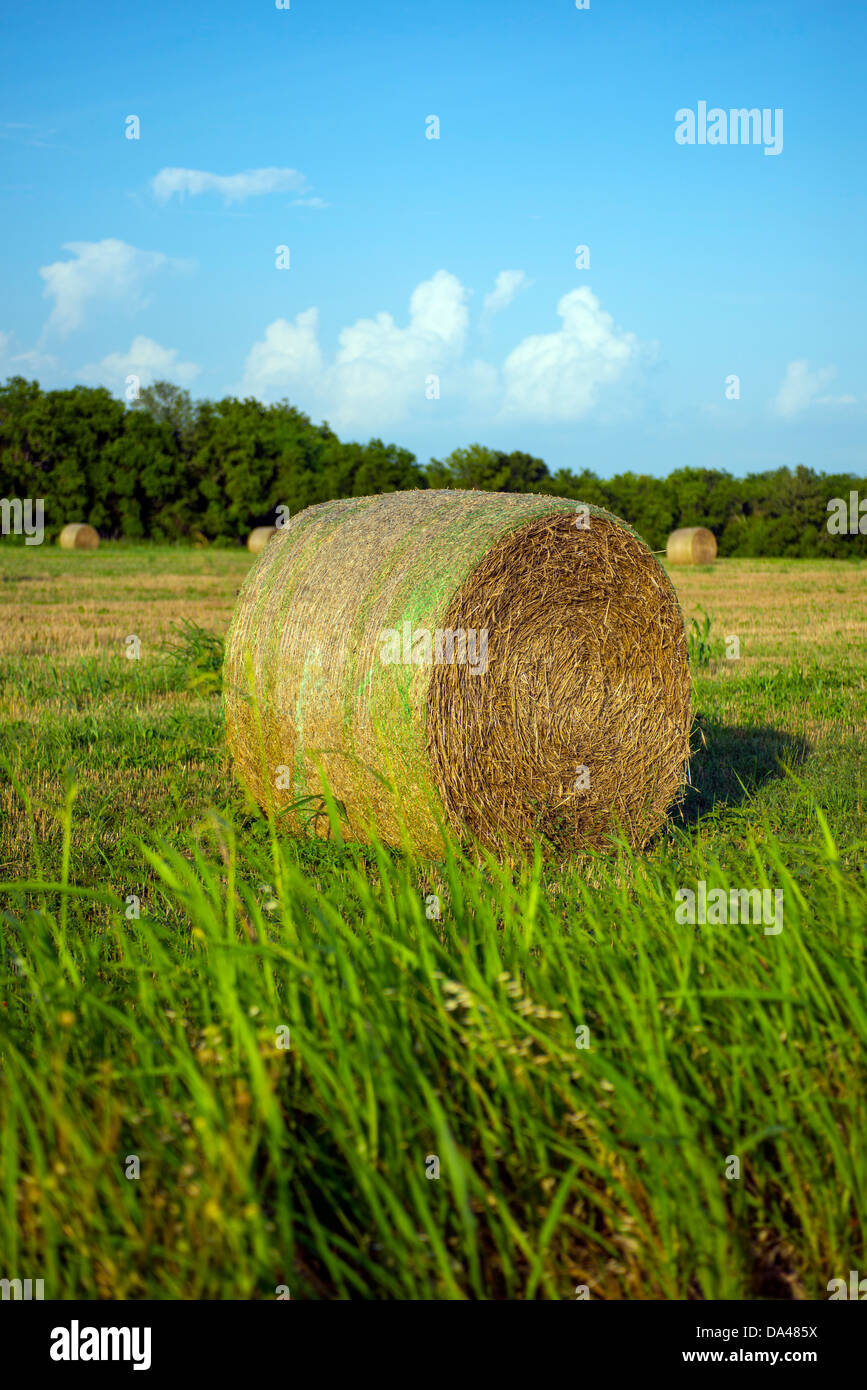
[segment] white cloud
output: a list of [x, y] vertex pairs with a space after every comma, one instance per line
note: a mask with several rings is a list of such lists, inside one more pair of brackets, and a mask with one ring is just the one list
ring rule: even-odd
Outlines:
[[772, 404], [776, 414], [789, 419], [814, 404], [846, 405], [855, 403], [855, 397], [849, 395], [833, 396], [820, 394], [837, 374], [837, 366], [831, 365], [810, 371], [807, 359], [800, 359], [788, 363], [783, 382]]
[[530, 281], [523, 270], [504, 270], [499, 273], [496, 280], [494, 290], [485, 296], [483, 307], [483, 315], [490, 316], [507, 307], [521, 290], [528, 288]]
[[81, 326], [86, 306], [93, 301], [123, 301], [136, 307], [141, 299], [141, 290], [146, 279], [161, 269], [181, 264], [161, 253], [143, 251], [119, 240], [109, 238], [98, 242], [74, 242], [64, 244], [63, 249], [72, 253], [73, 259], [54, 263], [40, 268], [39, 274], [45, 282], [44, 296], [54, 298], [55, 304], [45, 327], [64, 335]]
[[615, 382], [638, 357], [638, 343], [635, 334], [617, 329], [610, 314], [602, 310], [599, 300], [588, 287], [572, 290], [561, 298], [556, 308], [564, 324], [558, 332], [526, 337], [507, 357], [503, 371], [505, 392], [502, 411], [508, 416], [550, 421], [575, 420], [588, 413], [596, 403], [601, 387]]
[[123, 387], [129, 374], [137, 376], [142, 387], [155, 380], [168, 380], [184, 386], [192, 382], [201, 370], [197, 364], [178, 360], [180, 350], [165, 348], [146, 336], [138, 335], [133, 338], [128, 352], [107, 354], [99, 363], [86, 365], [75, 375], [82, 381], [117, 388]]
[[267, 398], [304, 390], [337, 428], [366, 424], [379, 425], [401, 419], [414, 399], [424, 400], [424, 380], [461, 356], [468, 324], [467, 292], [455, 276], [441, 269], [429, 280], [421, 283], [411, 295], [408, 326], [401, 328], [387, 312], [379, 313], [375, 319], [362, 319], [340, 331], [338, 350], [332, 365], [324, 365], [317, 338], [318, 312], [312, 308], [298, 315], [293, 325], [278, 319], [267, 328], [264, 341], [255, 344], [247, 359], [242, 391]]
[[59, 148], [52, 142], [45, 137], [56, 135], [55, 129], [47, 129], [33, 124], [20, 122], [5, 122], [0, 124], [0, 139], [9, 140], [16, 143], [39, 148]]
[[318, 309], [312, 308], [298, 314], [293, 324], [282, 318], [274, 321], [267, 327], [264, 340], [253, 345], [247, 359], [242, 394], [256, 396], [263, 399], [274, 399], [287, 394], [290, 389], [306, 388], [314, 392], [322, 366], [322, 357], [317, 338], [318, 326]]
[[14, 352], [14, 335], [10, 333], [0, 332], [0, 375], [35, 375], [41, 371], [53, 371], [57, 366], [57, 359], [36, 349]]
[[162, 168], [151, 182], [152, 193], [163, 203], [176, 194], [195, 196], [206, 193], [216, 193], [223, 197], [227, 204], [252, 197], [273, 193], [290, 192], [307, 193], [307, 178], [297, 170], [277, 167], [253, 169], [230, 175], [219, 175], [205, 171], [173, 167]]
[[425, 378], [438, 374], [461, 354], [468, 324], [467, 293], [456, 277], [441, 269], [428, 281], [419, 284], [410, 299], [410, 321], [406, 328], [399, 327], [388, 313], [380, 313], [375, 320], [360, 320], [340, 332], [337, 358], [330, 374], [330, 388], [338, 403], [334, 422], [345, 425], [369, 419], [372, 412], [385, 421], [402, 418], [413, 399], [423, 400]]
[[[326, 417], [338, 429], [368, 428], [377, 433], [413, 411], [431, 410], [424, 391], [428, 377], [439, 376], [443, 411], [459, 409], [496, 418], [554, 421], [578, 419], [592, 408], [602, 387], [616, 381], [640, 357], [636, 335], [618, 330], [589, 289], [578, 289], [564, 296], [557, 307], [564, 324], [557, 333], [524, 338], [507, 358], [501, 374], [493, 364], [463, 357], [469, 328], [468, 291], [452, 273], [442, 270], [417, 286], [410, 299], [408, 323], [401, 327], [388, 312], [360, 320], [341, 330], [333, 361], [325, 360], [318, 339], [318, 312], [314, 307], [298, 314], [293, 323], [281, 318], [271, 323], [247, 356], [241, 392], [267, 400], [288, 396], [308, 412]], [[516, 281], [503, 282], [500, 275], [494, 294], [515, 291]]]

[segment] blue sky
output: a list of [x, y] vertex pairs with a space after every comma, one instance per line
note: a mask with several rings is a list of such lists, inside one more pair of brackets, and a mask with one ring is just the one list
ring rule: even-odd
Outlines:
[[[285, 397], [347, 438], [381, 437], [410, 446], [422, 461], [473, 441], [534, 453], [555, 467], [664, 474], [681, 465], [724, 467], [737, 474], [788, 464], [863, 472], [867, 391], [864, 274], [867, 11], [854, 3], [663, 3], [557, 0], [414, 3], [295, 0], [283, 11], [270, 0], [127, 6], [89, 1], [83, 8], [51, 3], [8, 8], [0, 115], [0, 233], [3, 269], [0, 376], [22, 373], [50, 386], [103, 383], [122, 395], [128, 375], [172, 378], [199, 395], [254, 394], [266, 401]], [[678, 144], [675, 114], [706, 107], [783, 110], [781, 153], [767, 155], [762, 144]], [[129, 115], [140, 118], [140, 139], [125, 138]], [[290, 269], [277, 269], [277, 246], [289, 246]], [[426, 139], [426, 119], [439, 117], [440, 139]], [[589, 266], [576, 267], [576, 246], [589, 247]]]

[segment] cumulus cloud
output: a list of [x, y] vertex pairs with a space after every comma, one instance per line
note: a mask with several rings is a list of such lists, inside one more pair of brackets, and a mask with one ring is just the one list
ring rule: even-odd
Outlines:
[[483, 314], [489, 317], [507, 307], [521, 290], [526, 289], [531, 283], [523, 270], [504, 270], [499, 273], [496, 280], [494, 290], [484, 297]]
[[169, 380], [184, 386], [192, 382], [201, 370], [197, 364], [179, 360], [179, 350], [166, 348], [146, 336], [138, 335], [133, 338], [128, 352], [107, 354], [100, 362], [83, 366], [76, 376], [83, 381], [115, 388], [124, 386], [129, 375], [135, 375], [143, 387], [155, 380]]
[[315, 392], [322, 367], [322, 356], [318, 342], [318, 309], [311, 308], [298, 314], [293, 324], [282, 318], [274, 321], [266, 329], [264, 339], [253, 346], [247, 358], [242, 393], [268, 400], [284, 395], [290, 390], [306, 389]]
[[340, 428], [372, 422], [390, 422], [402, 418], [413, 399], [423, 398], [425, 379], [461, 356], [468, 324], [467, 292], [455, 276], [442, 269], [415, 289], [410, 299], [408, 324], [402, 328], [389, 313], [381, 312], [373, 319], [362, 319], [340, 331], [338, 351], [332, 364], [324, 365], [318, 342], [318, 312], [312, 308], [298, 315], [293, 325], [282, 319], [269, 325], [264, 340], [254, 345], [246, 362], [243, 391], [265, 398], [304, 389]]
[[81, 326], [88, 303], [96, 301], [123, 302], [137, 306], [141, 299], [142, 288], [149, 277], [163, 269], [181, 264], [161, 253], [144, 251], [111, 237], [98, 242], [74, 242], [64, 244], [63, 250], [72, 253], [73, 259], [54, 263], [40, 268], [39, 273], [45, 282], [44, 294], [56, 301], [45, 328], [65, 335]]
[[[274, 167], [248, 170], [230, 175], [219, 175], [205, 171], [175, 167], [165, 167], [151, 181], [152, 192], [159, 201], [166, 203], [174, 194], [196, 196], [207, 193], [218, 193], [227, 204], [266, 194], [292, 192], [303, 194], [308, 191], [308, 182], [303, 174], [294, 169]], [[315, 199], [313, 205], [321, 205]]]
[[837, 373], [837, 367], [831, 365], [811, 371], [807, 359], [799, 359], [788, 364], [783, 382], [772, 404], [776, 413], [785, 418], [791, 418], [814, 404], [844, 405], [855, 403], [855, 397], [849, 395], [833, 396], [821, 394]]
[[549, 334], [528, 336], [508, 355], [503, 368], [504, 390], [503, 413], [509, 416], [549, 421], [578, 420], [595, 406], [601, 388], [616, 381], [638, 357], [638, 343], [634, 334], [617, 329], [611, 315], [602, 309], [598, 299], [588, 287], [581, 287], [568, 293], [559, 300], [557, 311], [562, 320], [562, 329]]
[[[272, 322], [248, 354], [241, 391], [267, 401], [289, 395], [310, 412], [324, 414], [338, 429], [367, 428], [378, 431], [426, 406], [426, 385], [432, 376], [441, 378], [441, 398], [448, 406], [489, 415], [492, 420], [518, 417], [546, 422], [578, 419], [592, 408], [602, 387], [616, 381], [639, 356], [636, 335], [619, 330], [589, 289], [578, 289], [561, 298], [558, 308], [563, 324], [558, 332], [525, 338], [509, 355], [501, 372], [492, 363], [464, 358], [469, 326], [468, 291], [453, 274], [440, 269], [432, 278], [419, 284], [410, 298], [408, 321], [403, 326], [385, 311], [342, 328], [333, 360], [327, 361], [318, 342], [318, 311], [313, 307], [298, 314], [292, 323], [283, 318]], [[503, 304], [522, 282], [499, 278], [494, 293]]]

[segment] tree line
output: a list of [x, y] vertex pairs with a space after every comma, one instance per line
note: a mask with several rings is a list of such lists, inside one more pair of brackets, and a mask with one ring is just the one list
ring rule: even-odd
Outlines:
[[630, 523], [655, 551], [663, 549], [669, 532], [679, 526], [704, 525], [714, 532], [723, 556], [867, 557], [867, 534], [838, 534], [828, 529], [829, 501], [856, 493], [867, 504], [867, 479], [851, 474], [820, 474], [802, 465], [736, 478], [721, 469], [682, 468], [661, 479], [628, 471], [604, 480], [588, 469], [550, 472], [544, 461], [520, 450], [508, 453], [476, 443], [422, 465], [410, 450], [373, 438], [366, 443], [342, 442], [326, 422], [318, 426], [288, 401], [267, 406], [253, 399], [193, 400], [188, 392], [167, 382], [154, 383], [127, 405], [102, 387], [43, 391], [38, 383], [16, 375], [0, 387], [0, 497], [44, 498], [46, 533], [51, 539], [67, 521], [87, 521], [105, 537], [237, 544], [253, 526], [273, 522], [278, 505], [292, 513], [332, 498], [428, 487], [547, 493], [601, 505]]

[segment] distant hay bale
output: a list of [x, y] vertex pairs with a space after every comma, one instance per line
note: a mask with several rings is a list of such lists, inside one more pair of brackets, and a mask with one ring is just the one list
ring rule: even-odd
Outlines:
[[63, 527], [58, 538], [58, 545], [65, 550], [92, 550], [97, 548], [99, 544], [99, 534], [90, 524], [74, 523]]
[[[226, 641], [223, 685], [227, 738], [237, 771], [260, 805], [284, 812], [279, 823], [299, 826], [322, 801], [321, 769], [340, 808], [345, 834], [442, 854], [441, 824], [496, 850], [525, 846], [539, 833], [561, 854], [602, 843], [618, 826], [633, 845], [643, 845], [659, 826], [683, 783], [690, 731], [690, 677], [682, 616], [672, 587], [659, 562], [626, 524], [600, 509], [546, 496], [441, 490], [421, 490], [325, 502], [294, 516], [252, 568], [241, 590]], [[311, 828], [327, 835], [327, 818], [318, 816]]]
[[705, 564], [713, 561], [717, 554], [717, 542], [712, 532], [703, 526], [675, 529], [668, 538], [666, 556], [670, 564]]
[[272, 535], [276, 534], [278, 528], [274, 526], [260, 526], [255, 528], [251, 531], [247, 541], [247, 546], [248, 550], [255, 554], [261, 553], [264, 549]]

